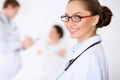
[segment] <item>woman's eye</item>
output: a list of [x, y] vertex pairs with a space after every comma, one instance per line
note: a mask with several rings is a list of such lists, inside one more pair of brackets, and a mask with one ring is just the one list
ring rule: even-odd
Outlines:
[[74, 19], [78, 20], [82, 18], [79, 16], [74, 16]]
[[65, 16], [61, 16], [62, 21], [68, 21], [68, 16], [64, 15]]

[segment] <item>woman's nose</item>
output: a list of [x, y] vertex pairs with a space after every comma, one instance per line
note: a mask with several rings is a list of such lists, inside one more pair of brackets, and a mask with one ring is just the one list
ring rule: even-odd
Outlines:
[[75, 24], [70, 18], [68, 22], [65, 22], [65, 25], [69, 27], [73, 27]]

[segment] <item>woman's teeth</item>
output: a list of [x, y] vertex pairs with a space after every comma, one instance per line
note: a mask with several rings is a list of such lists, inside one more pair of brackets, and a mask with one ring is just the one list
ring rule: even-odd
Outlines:
[[68, 30], [72, 33], [73, 33], [77, 32], [79, 29], [80, 28], [73, 28]]

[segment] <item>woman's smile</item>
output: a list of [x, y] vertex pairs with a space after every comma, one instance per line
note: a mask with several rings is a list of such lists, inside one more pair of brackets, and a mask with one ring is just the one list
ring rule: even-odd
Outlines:
[[67, 30], [71, 33], [69, 34], [73, 34], [79, 31], [81, 29], [79, 28], [70, 28]]

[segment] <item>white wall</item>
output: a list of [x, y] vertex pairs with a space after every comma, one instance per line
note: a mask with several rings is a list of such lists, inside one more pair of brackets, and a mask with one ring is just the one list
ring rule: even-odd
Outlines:
[[[21, 4], [21, 8], [19, 13], [16, 19], [16, 20], [21, 31], [21, 37], [25, 37], [23, 36], [28, 35], [34, 38], [35, 39], [39, 37], [42, 39], [43, 38], [47, 38], [44, 36], [47, 36], [49, 28], [54, 24], [58, 24], [63, 25], [62, 20], [61, 22], [60, 17], [63, 13], [64, 15], [66, 3], [68, 1], [62, 0], [28, 0], [19, 0], [19, 1]], [[98, 33], [101, 34], [103, 40], [102, 42], [105, 49], [106, 54], [108, 62], [109, 68], [110, 80], [120, 80], [120, 75], [119, 77], [120, 71], [120, 61], [119, 63], [120, 57], [120, 34], [120, 18], [120, 4], [119, 6], [120, 1], [118, 0], [100, 0], [100, 2], [104, 5], [106, 5], [110, 7], [113, 12], [114, 16], [113, 17], [112, 22], [109, 26], [105, 27], [107, 28], [99, 29]], [[76, 42], [74, 42], [69, 36], [67, 31], [66, 34], [65, 40], [68, 41], [66, 40], [70, 39], [69, 42], [70, 44], [71, 42], [70, 46], [71, 45]], [[0, 7], [2, 4], [3, 0], [0, 0]]]
[[120, 16], [120, 7], [119, 9], [120, 5], [119, 6], [120, 1], [118, 0], [112, 0], [114, 1], [108, 0], [100, 0], [103, 5], [105, 5], [109, 6], [112, 10], [114, 15], [112, 21], [112, 22], [108, 27], [101, 29], [99, 33], [101, 34], [103, 41], [104, 42], [102, 42], [105, 49], [108, 62], [109, 68], [110, 80], [120, 80], [120, 75], [119, 77], [120, 71], [120, 61], [119, 63], [120, 57], [120, 41], [119, 43], [120, 39], [120, 34], [119, 36], [120, 32], [120, 28], [119, 25], [120, 27], [120, 21], [119, 23], [120, 19], [119, 20]]
[[18, 18], [17, 16], [17, 21], [20, 29], [21, 27], [21, 29], [25, 31], [24, 32], [23, 34], [32, 36], [33, 38], [37, 38], [39, 35], [41, 39], [42, 35], [43, 37], [47, 36], [47, 33], [50, 28], [53, 24], [59, 24], [64, 25], [60, 23], [62, 23], [62, 22], [60, 18], [61, 14], [63, 14], [65, 9], [66, 2], [63, 0], [52, 0], [52, 2], [49, 0], [20, 0], [21, 4], [21, 8]]

